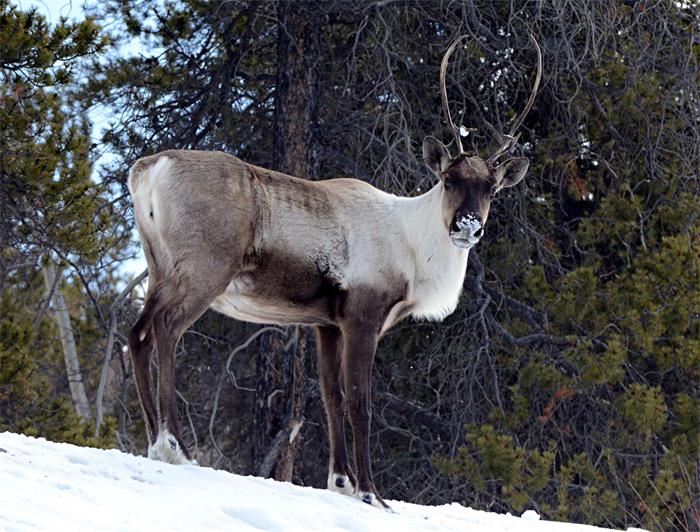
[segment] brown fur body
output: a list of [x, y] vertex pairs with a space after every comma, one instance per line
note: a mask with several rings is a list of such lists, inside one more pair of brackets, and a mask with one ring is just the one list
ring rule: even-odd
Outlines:
[[[260, 323], [316, 325], [319, 373], [331, 440], [329, 487], [378, 506], [384, 505], [372, 482], [369, 454], [370, 401], [370, 374], [378, 340], [392, 325], [409, 315], [440, 319], [454, 310], [460, 293], [470, 247], [480, 238], [459, 229], [457, 221], [469, 210], [471, 219], [485, 223], [493, 191], [506, 170], [497, 175], [479, 159], [449, 158], [443, 145], [426, 143], [437, 151], [424, 154], [429, 165], [442, 180], [426, 194], [412, 199], [389, 195], [359, 180], [345, 179], [311, 182], [248, 164], [221, 152], [167, 151], [136, 161], [129, 177], [137, 224], [149, 269], [149, 287], [143, 313], [128, 335], [137, 383], [149, 433], [149, 457], [180, 463], [192, 459], [181, 438], [177, 421], [173, 355], [179, 336], [209, 307], [237, 319]], [[343, 424], [347, 412], [353, 431], [357, 477], [349, 465]], [[150, 374], [151, 348], [155, 347], [159, 360], [158, 407]]]
[[[442, 319], [456, 308], [464, 278], [469, 250], [480, 240], [496, 191], [517, 184], [525, 175], [530, 161], [514, 157], [497, 166], [498, 159], [508, 154], [517, 141], [516, 132], [533, 103], [542, 73], [542, 52], [533, 37], [539, 60], [534, 87], [523, 113], [516, 119], [500, 148], [486, 160], [463, 153], [459, 130], [450, 118], [445, 82], [448, 58], [464, 37], [451, 43], [440, 65], [440, 91], [446, 120], [453, 133], [458, 152], [454, 158], [438, 139], [425, 137], [422, 158], [440, 181], [429, 192], [414, 198], [396, 197], [352, 178], [312, 182], [253, 166], [224, 153], [172, 150], [137, 160], [130, 171], [129, 188], [134, 200], [135, 217], [148, 264], [149, 285], [144, 308], [128, 337], [139, 395], [149, 435], [149, 457], [175, 463], [192, 461], [180, 435], [176, 407], [174, 352], [180, 336], [208, 307], [241, 320], [263, 323], [316, 325], [320, 384], [329, 427], [330, 453], [328, 487], [380, 507], [386, 507], [372, 481], [369, 451], [371, 370], [378, 340], [392, 325], [409, 315], [418, 318]], [[352, 427], [357, 477], [349, 463], [344, 430], [346, 413]], [[159, 360], [157, 400], [150, 370], [150, 359], [154, 346]]]

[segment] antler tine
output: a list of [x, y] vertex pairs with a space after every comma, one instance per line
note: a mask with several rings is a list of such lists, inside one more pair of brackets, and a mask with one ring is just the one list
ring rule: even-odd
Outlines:
[[507, 135], [505, 135], [506, 140], [496, 152], [488, 158], [487, 162], [491, 165], [500, 157], [504, 154], [509, 152], [516, 145], [520, 135], [516, 135], [517, 130], [519, 129], [534, 103], [541, 79], [543, 68], [543, 62], [541, 49], [533, 34], [530, 34], [530, 38], [535, 46], [537, 53], [538, 60], [536, 76], [530, 96], [523, 111], [515, 121]]
[[459, 152], [458, 155], [464, 152], [461, 141], [459, 128], [454, 124], [451, 118], [446, 89], [446, 74], [449, 58], [460, 42], [468, 36], [466, 35], [462, 35], [455, 40], [446, 51], [442, 59], [440, 71], [440, 91], [443, 109], [446, 121], [452, 132]]

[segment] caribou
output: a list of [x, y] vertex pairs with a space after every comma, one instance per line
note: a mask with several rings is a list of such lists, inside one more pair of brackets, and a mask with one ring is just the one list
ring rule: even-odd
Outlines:
[[[439, 180], [429, 191], [416, 197], [401, 197], [384, 192], [359, 179], [341, 178], [313, 182], [250, 164], [226, 153], [188, 150], [168, 150], [136, 160], [131, 169], [128, 184], [133, 201], [136, 223], [148, 266], [149, 282], [143, 310], [128, 336], [136, 383], [148, 433], [148, 457], [176, 464], [196, 463], [182, 438], [177, 418], [174, 356], [177, 342], [186, 329], [209, 308], [236, 319], [265, 324], [315, 326], [320, 388], [327, 417], [330, 446], [328, 488], [380, 508], [388, 508], [373, 483], [370, 463], [371, 371], [378, 341], [391, 327], [404, 318], [440, 320], [454, 311], [461, 293], [470, 249], [482, 238], [492, 201], [500, 189], [514, 186], [526, 175], [529, 159], [515, 156], [497, 164], [518, 143], [516, 133], [533, 103], [542, 73], [541, 50], [534, 40], [539, 64], [528, 102], [497, 150], [487, 159], [465, 152], [449, 110], [445, 79], [448, 60], [462, 38], [458, 39], [445, 51], [440, 70], [440, 92], [445, 119], [452, 132], [457, 150], [455, 156], [437, 139], [428, 135], [422, 144], [423, 160]], [[355, 472], [349, 463], [345, 433], [346, 415], [353, 431]], [[154, 346], [159, 365], [156, 400], [150, 362]]]

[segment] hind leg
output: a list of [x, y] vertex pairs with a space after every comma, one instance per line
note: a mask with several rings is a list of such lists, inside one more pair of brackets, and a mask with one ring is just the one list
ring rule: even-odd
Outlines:
[[[198, 316], [187, 319], [187, 313], [177, 309], [165, 309], [154, 317], [153, 325], [158, 361], [158, 400], [159, 412], [157, 432], [157, 437], [149, 449], [149, 458], [177, 464], [186, 463], [192, 463], [192, 457], [181, 436], [178, 422], [175, 380], [175, 351], [180, 337], [189, 325], [189, 321], [194, 322]], [[175, 315], [174, 321], [170, 315]]]
[[[149, 445], [153, 444], [158, 434], [157, 422], [158, 418], [158, 413], [154, 396], [154, 386], [151, 368], [151, 358], [154, 346], [153, 321], [153, 315], [158, 305], [158, 292], [159, 280], [162, 276], [162, 269], [155, 258], [151, 244], [147, 238], [143, 238], [143, 247], [148, 269], [148, 286], [143, 309], [139, 317], [128, 333], [128, 343], [133, 365], [133, 370], [139, 398], [147, 428]], [[140, 233], [145, 234], [137, 218], [137, 226]]]
[[230, 278], [226, 278], [215, 284], [210, 277], [207, 284], [199, 283], [191, 276], [181, 274], [176, 278], [171, 277], [159, 286], [159, 296], [165, 303], [159, 306], [153, 314], [152, 328], [158, 360], [158, 411], [157, 436], [149, 448], [148, 457], [175, 464], [194, 463], [191, 455], [182, 439], [179, 427], [177, 412], [177, 402], [175, 382], [175, 352], [179, 339], [186, 329], [202, 315], [218, 295], [222, 293]]
[[153, 383], [150, 365], [153, 346], [153, 336], [151, 316], [155, 301], [152, 290], [149, 290], [143, 311], [136, 323], [130, 330], [128, 334], [128, 342], [138, 394], [148, 433], [149, 444], [152, 444], [157, 436], [157, 410], [154, 398]]

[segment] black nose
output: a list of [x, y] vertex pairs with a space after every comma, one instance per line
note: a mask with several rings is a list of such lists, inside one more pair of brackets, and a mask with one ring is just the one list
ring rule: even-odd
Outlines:
[[483, 234], [483, 228], [479, 228], [474, 234], [473, 236], [476, 238], [481, 238], [481, 237]]

